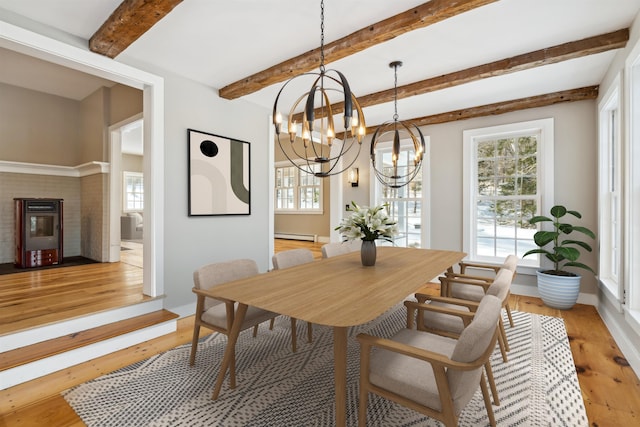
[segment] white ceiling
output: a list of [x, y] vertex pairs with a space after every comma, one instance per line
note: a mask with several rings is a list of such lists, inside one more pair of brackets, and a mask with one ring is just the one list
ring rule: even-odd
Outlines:
[[[405, 64], [398, 71], [398, 84], [402, 85], [556, 45], [629, 27], [640, 9], [640, 0], [501, 0], [394, 39], [328, 65], [345, 73], [356, 96], [393, 87], [393, 70], [387, 66], [391, 61], [400, 60]], [[115, 60], [138, 64], [151, 64], [218, 89], [275, 64], [319, 46], [320, 32], [320, 8], [318, 0], [236, 0], [232, 1], [186, 0], [118, 56]], [[513, 99], [599, 84], [615, 54], [611, 51], [585, 57], [400, 100], [398, 106], [401, 120]], [[55, 28], [80, 39], [88, 40], [119, 4], [121, 0], [0, 0], [0, 18], [16, 24]], [[325, 39], [327, 43], [427, 1], [423, 0], [325, 0]], [[374, 125], [390, 119], [393, 113], [392, 102], [364, 109], [368, 125]], [[270, 108], [282, 83], [243, 97], [247, 100]], [[0, 51], [0, 82], [13, 73]], [[59, 81], [53, 86], [59, 89], [79, 85], [80, 77], [74, 76], [71, 85]], [[20, 81], [13, 84], [27, 87], [27, 76], [24, 72]], [[41, 78], [37, 90], [49, 91]], [[50, 68], [45, 74], [53, 75]]]

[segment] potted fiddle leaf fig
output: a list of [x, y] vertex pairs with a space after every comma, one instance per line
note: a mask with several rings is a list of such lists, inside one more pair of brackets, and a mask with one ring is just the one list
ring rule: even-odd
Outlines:
[[592, 248], [589, 244], [581, 240], [577, 240], [579, 234], [595, 239], [595, 233], [584, 226], [573, 225], [567, 222], [565, 216], [570, 215], [579, 219], [583, 217], [578, 211], [568, 210], [563, 205], [556, 205], [550, 209], [551, 218], [546, 216], [534, 216], [528, 222], [533, 225], [543, 222], [552, 222], [552, 230], [541, 230], [535, 233], [534, 241], [539, 248], [526, 252], [523, 257], [534, 254], [542, 254], [553, 263], [553, 269], [537, 271], [539, 293], [544, 303], [552, 308], [569, 309], [576, 303], [579, 294], [581, 276], [564, 268], [573, 267], [583, 269], [595, 274], [594, 269], [579, 261], [581, 254], [580, 249], [591, 252]]

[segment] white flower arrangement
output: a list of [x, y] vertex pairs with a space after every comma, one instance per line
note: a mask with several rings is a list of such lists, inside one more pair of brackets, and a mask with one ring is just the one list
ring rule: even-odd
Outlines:
[[365, 206], [361, 207], [352, 201], [347, 211], [354, 212], [347, 218], [343, 218], [336, 230], [340, 232], [342, 236], [348, 240], [362, 239], [364, 241], [373, 241], [379, 238], [393, 243], [393, 237], [398, 234], [397, 223], [389, 218], [387, 211], [388, 204], [372, 207]]

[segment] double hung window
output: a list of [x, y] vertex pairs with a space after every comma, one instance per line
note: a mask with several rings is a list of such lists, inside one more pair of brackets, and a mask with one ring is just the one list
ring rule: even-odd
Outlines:
[[468, 253], [469, 259], [499, 264], [510, 254], [519, 256], [521, 266], [540, 267], [540, 259], [536, 255], [522, 259], [524, 253], [537, 247], [532, 239], [537, 229], [528, 222], [531, 217], [547, 212], [553, 200], [553, 181], [551, 177], [553, 166], [553, 119], [542, 120], [464, 131], [464, 213], [464, 250]]
[[600, 239], [599, 278], [608, 291], [617, 299], [621, 297], [620, 283], [622, 211], [621, 186], [622, 177], [620, 123], [619, 80], [617, 80], [599, 106], [599, 191], [598, 202], [600, 207], [599, 230]]
[[142, 211], [144, 208], [144, 194], [143, 173], [125, 171], [123, 174], [123, 207], [125, 212], [136, 211]]
[[[275, 166], [275, 209], [276, 213], [322, 213], [322, 179], [314, 175], [303, 172], [288, 163], [284, 163]], [[320, 171], [320, 164], [311, 166], [318, 171]]]
[[[394, 189], [375, 181], [375, 198], [376, 204], [388, 204], [388, 215], [397, 222], [398, 233], [393, 242], [394, 246], [424, 248], [429, 247], [428, 224], [428, 197], [427, 199], [428, 184], [427, 180], [429, 163], [429, 147], [428, 138], [425, 137], [426, 147], [421, 169], [410, 183], [402, 187]], [[401, 145], [400, 155], [398, 161], [398, 175], [405, 175], [413, 165], [413, 150], [411, 141], [404, 141]], [[391, 166], [391, 156], [392, 152], [390, 144], [379, 144], [376, 150], [376, 164], [388, 165], [389, 170]], [[385, 175], [391, 175], [391, 171], [385, 171]], [[384, 245], [389, 243], [379, 242]], [[404, 145], [407, 149], [403, 150]]]

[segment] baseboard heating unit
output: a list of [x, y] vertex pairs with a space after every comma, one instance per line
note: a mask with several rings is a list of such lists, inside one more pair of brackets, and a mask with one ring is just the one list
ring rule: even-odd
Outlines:
[[299, 240], [317, 242], [317, 235], [305, 234], [283, 233], [275, 233], [274, 236], [275, 238], [280, 239]]

